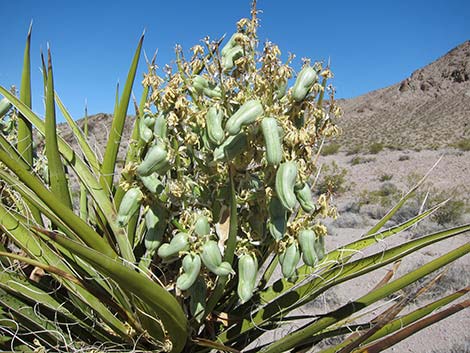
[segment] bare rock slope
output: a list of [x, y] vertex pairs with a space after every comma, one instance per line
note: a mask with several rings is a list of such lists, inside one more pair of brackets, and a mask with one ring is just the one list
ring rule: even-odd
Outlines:
[[373, 143], [379, 142], [392, 147], [401, 148], [437, 148], [452, 145], [463, 139], [470, 139], [470, 41], [466, 41], [437, 60], [428, 65], [413, 72], [410, 77], [395, 85], [374, 91], [358, 97], [341, 101], [340, 104], [344, 110], [344, 116], [340, 119], [339, 124], [343, 131], [343, 135], [337, 141], [348, 146], [367, 146]]

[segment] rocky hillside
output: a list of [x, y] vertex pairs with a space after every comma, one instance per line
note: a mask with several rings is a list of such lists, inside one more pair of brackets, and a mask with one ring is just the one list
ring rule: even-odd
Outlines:
[[339, 124], [343, 131], [343, 135], [339, 138], [337, 142], [350, 146], [368, 145], [379, 142], [394, 148], [436, 148], [454, 144], [461, 140], [470, 138], [470, 41], [466, 41], [434, 62], [412, 73], [410, 77], [392, 86], [377, 90], [358, 97], [341, 101], [340, 105], [344, 108], [344, 115]]

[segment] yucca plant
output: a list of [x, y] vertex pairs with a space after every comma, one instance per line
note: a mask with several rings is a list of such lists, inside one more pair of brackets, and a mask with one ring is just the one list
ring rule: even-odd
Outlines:
[[[137, 111], [124, 169], [118, 172], [116, 162], [143, 39], [139, 41], [122, 95], [117, 102], [103, 160], [88, 146], [86, 129], [79, 129], [54, 90], [51, 54], [43, 65], [46, 112], [44, 121], [31, 110], [29, 54], [30, 32], [27, 41], [20, 98], [0, 86], [2, 125], [0, 156], [1, 199], [0, 208], [1, 231], [0, 256], [3, 268], [0, 284], [0, 348], [13, 350], [78, 351], [166, 351], [170, 352], [245, 351], [278, 352], [309, 349], [325, 339], [356, 332], [323, 352], [380, 351], [428, 325], [470, 305], [468, 300], [434, 313], [468, 292], [468, 287], [400, 316], [401, 310], [414, 296], [394, 299], [378, 318], [362, 319], [372, 305], [470, 252], [468, 243], [393, 281], [388, 276], [365, 295], [320, 316], [288, 316], [293, 310], [311, 302], [327, 290], [395, 262], [431, 244], [468, 232], [470, 224], [427, 235], [358, 259], [353, 255], [409, 228], [435, 211], [440, 204], [393, 228], [383, 229], [386, 223], [421, 184], [408, 192], [390, 212], [362, 237], [332, 251], [324, 252], [329, 233], [322, 218], [337, 216], [328, 191], [314, 199], [316, 160], [324, 140], [338, 131], [334, 123], [341, 113], [328, 82], [332, 75], [329, 67], [306, 60], [295, 77], [291, 57], [283, 64], [278, 46], [267, 41], [259, 53], [257, 10], [254, 2], [250, 18], [238, 21], [236, 33], [226, 40], [205, 41], [193, 47], [189, 61], [177, 46], [175, 66], [159, 77], [153, 60], [144, 79], [144, 91]], [[307, 323], [281, 338], [248, 348], [266, 332], [300, 319]], [[55, 111], [57, 105], [72, 129], [79, 147], [73, 149], [57, 133]], [[33, 128], [45, 138], [45, 151], [33, 146]], [[79, 179], [80, 194], [73, 199], [71, 176]]]

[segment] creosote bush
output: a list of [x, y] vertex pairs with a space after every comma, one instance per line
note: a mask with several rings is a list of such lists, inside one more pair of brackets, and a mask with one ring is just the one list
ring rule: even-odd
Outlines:
[[[260, 43], [257, 35], [258, 15], [254, 1], [250, 17], [239, 20], [235, 33], [223, 41], [206, 38], [187, 53], [179, 46], [175, 47], [176, 65], [164, 67], [163, 75], [158, 75], [155, 61], [148, 62], [148, 71], [143, 80], [144, 91], [136, 110], [137, 117], [121, 175], [114, 175], [119, 164], [118, 153], [143, 39], [139, 41], [124, 89], [116, 105], [103, 159], [90, 148], [86, 120], [82, 131], [54, 91], [51, 52], [43, 63], [46, 114], [43, 121], [31, 109], [29, 46], [31, 30], [28, 35], [19, 98], [1, 86], [0, 116], [3, 130], [0, 134], [0, 215], [1, 225], [0, 260], [4, 270], [0, 274], [0, 349], [56, 352], [84, 350], [190, 352], [227, 351], [238, 353], [265, 333], [289, 322], [288, 313], [311, 302], [333, 287], [392, 263], [428, 245], [469, 231], [470, 224], [432, 234], [357, 259], [352, 255], [407, 229], [436, 211], [439, 204], [389, 230], [382, 227], [413, 194], [414, 188], [399, 200], [397, 206], [362, 237], [327, 253], [328, 231], [323, 219], [337, 215], [329, 200], [344, 182], [345, 170], [331, 169], [333, 180], [323, 189], [314, 183], [317, 167], [314, 162], [321, 142], [337, 133], [336, 120], [341, 114], [329, 81], [332, 76], [329, 66], [306, 59], [295, 73], [292, 55], [282, 62], [280, 49], [272, 42]], [[408, 325], [424, 318], [438, 308], [463, 296], [465, 289], [430, 304], [427, 308], [402, 315], [388, 315], [380, 328], [372, 326], [379, 321], [363, 322], [361, 311], [469, 252], [468, 243], [389, 283], [385, 282], [359, 298], [354, 298], [319, 317], [308, 316], [303, 327], [253, 350], [269, 353], [314, 347], [326, 339], [333, 345], [322, 353], [337, 351], [346, 345], [383, 350], [394, 340], [417, 331]], [[61, 110], [79, 144], [74, 150], [58, 134], [56, 126], [56, 106]], [[45, 153], [33, 146], [33, 131], [44, 136]], [[80, 193], [71, 193], [71, 175], [79, 180]], [[353, 330], [360, 336], [346, 336]], [[452, 313], [442, 310], [443, 318]]]

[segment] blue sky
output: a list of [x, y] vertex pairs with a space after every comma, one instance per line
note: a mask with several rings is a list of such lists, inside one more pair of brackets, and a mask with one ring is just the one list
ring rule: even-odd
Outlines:
[[[114, 1], [17, 0], [2, 1], [0, 15], [1, 24], [0, 85], [8, 87], [14, 84], [19, 87], [24, 46], [29, 24], [33, 20], [32, 46], [33, 110], [43, 115], [39, 48], [45, 49], [50, 42], [53, 57], [55, 88], [75, 119], [83, 116], [84, 103], [87, 99], [89, 114], [113, 111], [116, 82], [124, 83], [134, 50], [142, 31], [146, 30], [144, 49], [150, 58], [158, 48], [157, 64], [161, 67], [173, 59], [173, 48], [178, 42], [186, 51], [206, 35], [215, 38], [234, 32], [237, 19], [249, 16], [250, 0], [236, 1], [205, 0], [193, 1], [160, 1], [156, 0]], [[415, 70], [429, 63], [470, 38], [470, 0], [424, 1], [419, 0], [373, 1], [334, 1], [324, 2], [301, 0], [280, 1], [258, 0], [258, 8], [263, 11], [261, 17], [260, 39], [276, 42], [284, 54], [291, 52], [297, 55], [295, 64], [300, 65], [302, 56], [317, 60], [330, 60], [335, 77], [333, 83], [337, 89], [337, 97], [352, 97], [401, 81]], [[146, 67], [142, 56], [134, 91], [138, 98], [141, 91], [140, 82]]]

